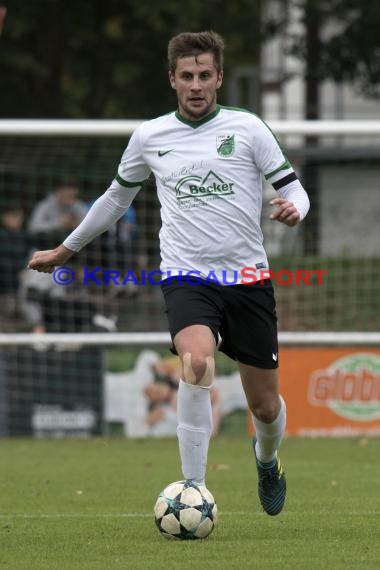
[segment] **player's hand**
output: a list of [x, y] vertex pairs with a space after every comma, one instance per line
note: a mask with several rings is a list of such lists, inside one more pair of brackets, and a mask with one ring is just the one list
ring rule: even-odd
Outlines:
[[74, 252], [68, 249], [65, 246], [61, 245], [56, 248], [57, 249], [51, 250], [39, 251], [35, 252], [31, 260], [29, 261], [28, 266], [29, 269], [33, 269], [45, 273], [53, 273], [56, 266], [60, 266], [66, 262], [74, 253]]
[[270, 219], [279, 221], [291, 227], [297, 225], [300, 221], [300, 214], [296, 207], [295, 207], [293, 203], [281, 198], [276, 198], [272, 200], [271, 199], [270, 204], [278, 207], [270, 216]]

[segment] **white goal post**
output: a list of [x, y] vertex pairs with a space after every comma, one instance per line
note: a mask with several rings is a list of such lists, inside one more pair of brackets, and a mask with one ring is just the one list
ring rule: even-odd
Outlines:
[[[75, 344], [83, 346], [99, 345], [106, 346], [118, 345], [129, 346], [163, 346], [171, 343], [170, 334], [166, 332], [144, 332], [126, 333], [121, 332], [117, 333], [50, 333], [40, 334], [22, 333], [0, 334], [0, 346], [28, 346], [32, 344], [47, 345], [45, 346], [56, 345], [69, 346]], [[380, 332], [279, 332], [279, 344], [283, 346], [357, 346], [380, 346]]]
[[[4, 119], [0, 121], [0, 135], [15, 136], [41, 136], [45, 135], [60, 136], [119, 136], [131, 134], [142, 122], [141, 120], [58, 120], [33, 119], [29, 120], [19, 119], [12, 120]], [[266, 121], [271, 128], [277, 135], [322, 136], [366, 136], [373, 137], [380, 136], [380, 121], [356, 121], [316, 120], [312, 121], [292, 120], [286, 121], [280, 120]]]

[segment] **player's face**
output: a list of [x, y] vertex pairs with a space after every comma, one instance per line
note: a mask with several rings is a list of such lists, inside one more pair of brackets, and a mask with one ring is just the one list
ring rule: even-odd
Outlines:
[[177, 93], [179, 112], [185, 118], [192, 121], [196, 121], [200, 120], [215, 110], [216, 106], [216, 90], [222, 85], [223, 72], [218, 72], [215, 66], [213, 53], [205, 53], [196, 57], [192, 56], [177, 59], [177, 68], [174, 73], [169, 70], [169, 79], [172, 87]]

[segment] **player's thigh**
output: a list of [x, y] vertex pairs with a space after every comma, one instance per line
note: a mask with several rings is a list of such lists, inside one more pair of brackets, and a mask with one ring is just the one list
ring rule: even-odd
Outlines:
[[178, 332], [173, 339], [174, 344], [178, 354], [182, 358], [186, 353], [190, 353], [193, 355], [198, 355], [211, 356], [214, 354], [216, 347], [216, 343], [214, 335], [210, 328], [205, 325], [199, 325], [197, 324], [186, 327]]
[[223, 309], [221, 297], [217, 290], [200, 284], [190, 284], [173, 279], [165, 282], [161, 285], [165, 301], [170, 333], [176, 350], [179, 354], [188, 348], [202, 350], [209, 355], [211, 346], [215, 348], [222, 319]]

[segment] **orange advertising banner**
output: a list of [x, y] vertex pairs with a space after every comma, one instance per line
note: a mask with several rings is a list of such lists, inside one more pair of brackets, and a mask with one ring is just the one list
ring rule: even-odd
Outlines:
[[287, 404], [287, 434], [292, 435], [369, 435], [380, 434], [380, 349], [360, 347], [342, 348], [318, 347], [314, 348], [296, 347], [282, 347], [280, 353], [280, 370], [281, 392]]

